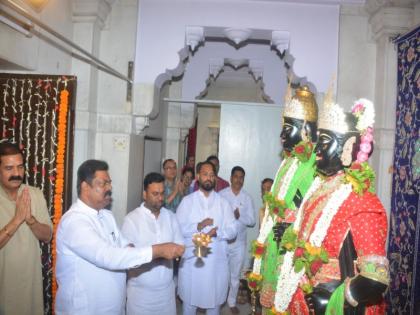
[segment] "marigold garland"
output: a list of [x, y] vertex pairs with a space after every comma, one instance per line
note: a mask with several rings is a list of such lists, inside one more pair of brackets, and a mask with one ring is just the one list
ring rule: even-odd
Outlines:
[[260, 243], [256, 240], [254, 240], [251, 245], [251, 252], [254, 258], [255, 257], [262, 257], [265, 251], [266, 244]]
[[344, 170], [346, 175], [344, 182], [352, 184], [353, 191], [360, 195], [364, 194], [367, 191], [374, 193], [375, 191], [374, 183], [375, 181], [375, 174], [373, 170], [367, 162], [359, 163], [355, 162], [348, 168]]
[[285, 218], [285, 214], [286, 204], [284, 200], [278, 199], [278, 197], [274, 195], [270, 192], [267, 192], [263, 197], [264, 203], [268, 206], [268, 210], [270, 214], [275, 220], [278, 218], [284, 219]]
[[53, 231], [52, 250], [53, 279], [52, 280], [52, 290], [53, 304], [55, 303], [55, 299], [57, 288], [55, 269], [56, 265], [56, 233], [63, 211], [63, 200], [64, 184], [65, 162], [66, 139], [67, 133], [67, 123], [68, 103], [69, 93], [66, 89], [60, 92], [60, 98], [58, 122], [58, 140], [57, 144], [56, 176], [55, 184], [54, 203]]
[[303, 162], [307, 162], [310, 158], [313, 152], [313, 146], [312, 142], [308, 141], [304, 141], [302, 140], [294, 147], [291, 153], [291, 155], [299, 159], [299, 161]]
[[274, 305], [271, 309], [267, 310], [267, 315], [290, 315], [290, 312], [287, 311], [283, 312], [279, 312], [275, 309]]
[[259, 291], [261, 287], [262, 277], [262, 275], [251, 272], [247, 276], [248, 286], [251, 291]]
[[[294, 268], [296, 273], [300, 272], [304, 268], [305, 272], [309, 279], [313, 277], [322, 266], [324, 263], [328, 263], [328, 254], [322, 246], [318, 247], [313, 245], [309, 242], [299, 239], [297, 234], [291, 225], [285, 232], [281, 241], [280, 245], [284, 248], [284, 252], [289, 251], [294, 251], [294, 255], [293, 260]], [[312, 287], [309, 284], [303, 287], [305, 293], [309, 293], [312, 291]]]

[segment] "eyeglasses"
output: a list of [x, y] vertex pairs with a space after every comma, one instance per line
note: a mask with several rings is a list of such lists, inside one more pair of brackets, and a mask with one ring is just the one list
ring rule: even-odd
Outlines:
[[101, 187], [99, 188], [103, 188], [107, 186], [111, 186], [112, 185], [112, 181], [110, 180], [96, 180], [95, 182], [96, 186]]
[[164, 168], [164, 170], [175, 169], [177, 169], [177, 167], [175, 166], [168, 166]]

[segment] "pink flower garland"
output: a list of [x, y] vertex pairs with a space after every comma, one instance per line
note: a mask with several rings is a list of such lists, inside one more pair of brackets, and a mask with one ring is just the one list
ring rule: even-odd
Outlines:
[[361, 133], [361, 140], [360, 149], [357, 155], [357, 163], [362, 163], [367, 161], [369, 157], [369, 153], [372, 151], [373, 133], [374, 114], [374, 110], [373, 103], [365, 99], [361, 99], [356, 102], [352, 109], [352, 114], [356, 117], [358, 121], [357, 128]]

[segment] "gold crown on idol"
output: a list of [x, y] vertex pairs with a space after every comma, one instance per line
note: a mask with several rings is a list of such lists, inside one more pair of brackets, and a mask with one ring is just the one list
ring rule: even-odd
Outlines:
[[349, 132], [349, 128], [348, 123], [346, 120], [346, 115], [344, 111], [338, 104], [333, 103], [325, 104], [324, 105], [320, 112], [318, 124], [318, 129], [324, 129], [333, 131], [339, 133], [344, 134]]
[[314, 95], [310, 90], [308, 86], [305, 86], [297, 88], [293, 97], [291, 97], [291, 89], [289, 84], [286, 92], [285, 101], [285, 105], [284, 110], [283, 117], [288, 117], [302, 120], [312, 122], [317, 122], [318, 116], [318, 107]]
[[339, 105], [334, 102], [333, 98], [333, 94], [334, 78], [332, 81], [325, 96], [322, 108], [320, 112], [318, 123], [318, 129], [324, 129], [333, 131], [339, 133], [344, 134], [349, 132], [349, 127], [348, 123], [346, 119], [346, 114], [343, 109]]

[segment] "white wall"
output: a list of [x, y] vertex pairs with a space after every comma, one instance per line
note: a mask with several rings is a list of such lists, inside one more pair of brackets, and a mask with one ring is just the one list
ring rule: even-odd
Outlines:
[[[223, 60], [227, 58], [239, 60], [245, 59], [251, 63], [254, 59], [261, 64], [262, 76], [260, 80], [264, 86], [264, 90], [274, 103], [282, 103], [287, 83], [287, 77], [286, 68], [283, 60], [278, 55], [276, 51], [271, 49], [269, 45], [259, 44], [250, 44], [238, 49], [223, 42], [208, 42], [193, 55], [188, 60], [183, 78], [182, 95], [183, 99], [193, 99], [199, 96], [206, 88], [206, 81], [209, 77], [209, 70], [212, 60], [217, 59]], [[242, 75], [251, 81], [253, 80], [251, 74], [247, 75]], [[217, 77], [216, 82], [224, 76], [223, 72]], [[244, 100], [244, 98], [239, 98], [234, 101]], [[251, 67], [248, 67], [248, 71], [252, 71]]]
[[197, 130], [196, 145], [196, 163], [201, 162], [206, 160], [209, 155], [219, 155], [213, 148], [217, 147], [216, 143], [215, 143], [211, 133], [210, 127], [217, 129], [220, 125], [220, 107], [215, 107], [199, 106], [198, 109]]
[[274, 2], [230, 1], [203, 1], [181, 0], [177, 1], [167, 0], [141, 0], [139, 10], [139, 21], [136, 51], [136, 82], [141, 83], [154, 82], [157, 76], [169, 69], [177, 67], [179, 60], [177, 52], [185, 46], [185, 26], [189, 25], [202, 26], [214, 26], [277, 30], [287, 30], [291, 32], [290, 52], [295, 58], [294, 68], [296, 75], [305, 76], [322, 91], [326, 90], [331, 75], [336, 73], [338, 53], [338, 28], [339, 10], [338, 5], [310, 5]]
[[347, 110], [350, 110], [354, 101], [363, 97], [374, 101], [375, 86], [376, 56], [376, 45], [372, 37], [368, 21], [368, 17], [363, 13], [362, 7], [358, 6], [345, 6], [341, 8], [340, 21], [339, 44], [339, 56], [337, 86], [337, 100], [340, 105]]
[[[135, 55], [135, 49], [137, 17], [137, 1], [133, 0], [121, 0], [115, 2], [109, 15], [105, 26], [101, 33], [101, 37], [99, 55], [100, 59], [114, 68], [122, 74], [127, 75], [129, 61], [134, 61]], [[107, 113], [118, 113], [131, 114], [131, 104], [126, 102], [127, 88], [127, 82], [103, 72], [100, 72], [98, 76], [98, 102], [102, 112]]]
[[[265, 105], [261, 104], [253, 105], [244, 103], [234, 104], [222, 104], [221, 110], [220, 129], [220, 149], [219, 153], [220, 165], [219, 175], [229, 181], [231, 169], [237, 165], [242, 166], [246, 172], [244, 188], [253, 198], [257, 223], [255, 226], [247, 231], [249, 241], [257, 238], [258, 234], [258, 211], [261, 204], [261, 193], [260, 186], [261, 180], [267, 177], [273, 178], [280, 164], [280, 159], [279, 155], [281, 148], [279, 138], [281, 127], [281, 107], [277, 105]], [[249, 267], [249, 251], [247, 251], [245, 269]]]
[[[17, 72], [28, 73], [32, 72], [42, 74], [71, 74], [71, 57], [65, 52], [35, 36], [29, 38], [0, 22], [0, 58], [15, 65], [11, 65], [6, 68], [2, 68], [2, 63], [0, 63], [0, 70], [5, 70], [8, 72]], [[70, 1], [50, 1], [43, 11], [39, 15], [28, 7], [24, 6], [31, 14], [44, 23], [52, 26], [55, 30], [68, 38], [72, 38], [73, 29], [72, 18], [72, 5]]]

